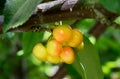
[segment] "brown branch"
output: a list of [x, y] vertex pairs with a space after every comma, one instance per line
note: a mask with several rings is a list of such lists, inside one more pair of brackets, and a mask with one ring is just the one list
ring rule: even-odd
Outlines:
[[21, 26], [20, 26], [17, 28], [9, 30], [10, 31], [17, 31], [15, 30], [23, 31], [27, 31], [31, 30], [30, 27], [32, 26], [36, 26], [34, 25], [40, 24], [54, 22], [62, 20], [66, 20], [77, 19], [83, 18], [81, 19], [86, 18], [90, 17], [89, 18], [95, 17], [94, 14], [90, 13], [92, 14], [88, 13], [93, 10], [85, 9], [85, 7], [83, 7], [82, 10], [76, 9], [78, 10], [73, 10], [72, 12], [68, 11], [60, 11], [53, 13], [45, 13], [41, 15], [41, 13], [36, 14], [38, 15], [33, 15], [28, 21]]
[[[19, 31], [21, 32], [28, 31], [32, 31], [35, 30], [30, 28], [33, 26], [37, 26], [41, 24], [47, 23], [54, 22], [62, 20], [62, 21], [67, 20], [76, 19], [74, 20], [78, 19], [91, 18], [93, 18], [98, 20], [102, 20], [101, 19], [101, 16], [100, 19], [98, 19], [96, 18], [100, 15], [96, 15], [96, 11], [95, 13], [94, 8], [91, 7], [91, 5], [84, 5], [84, 6], [72, 8], [74, 9], [71, 11], [68, 10], [66, 11], [57, 10], [56, 12], [52, 11], [54, 10], [43, 13], [39, 12], [36, 14], [31, 16], [29, 20], [22, 25], [16, 28], [8, 30], [10, 31], [14, 31], [15, 32]], [[112, 13], [106, 10], [101, 6], [100, 5], [96, 5], [95, 8], [105, 16], [103, 17], [102, 18], [106, 18], [104, 19], [109, 20], [104, 22], [108, 25], [109, 24], [111, 23], [107, 23], [108, 21], [111, 22], [111, 20], [116, 19], [114, 18], [118, 16], [114, 13]]]
[[[48, 9], [47, 12], [42, 13], [41, 10], [36, 13], [37, 14], [32, 15], [29, 19], [28, 21], [27, 21], [22, 25], [16, 28], [8, 30], [11, 32], [20, 32], [29, 31], [33, 31], [35, 30], [31, 27], [39, 26], [38, 25], [46, 23], [54, 22], [62, 20], [62, 21], [67, 20], [76, 19], [92, 18], [99, 20], [100, 20], [103, 18], [107, 20], [112, 19], [114, 19], [117, 15], [114, 13], [110, 12], [105, 9], [100, 5], [99, 4], [93, 5], [86, 4], [80, 0], [74, 7], [72, 10], [68, 10], [62, 11], [60, 9], [60, 5], [59, 7], [55, 5], [54, 6], [58, 8], [54, 9], [54, 7], [49, 9], [50, 8], [45, 8], [48, 7], [49, 4], [49, 7], [52, 2], [51, 3], [49, 2], [45, 4], [43, 2], [43, 4], [40, 5], [43, 5], [44, 4], [44, 6], [45, 7], [41, 8], [42, 10], [47, 9]], [[100, 17], [99, 16], [95, 11], [95, 9], [99, 11], [103, 16], [104, 17]], [[64, 2], [66, 0], [61, 0], [63, 2], [61, 2], [55, 4], [60, 4]], [[57, 0], [55, 1], [61, 1], [59, 0]], [[100, 18], [100, 19], [98, 19], [98, 16], [99, 18]], [[42, 30], [41, 27], [40, 30]], [[53, 2], [55, 2], [54, 0]]]
[[65, 70], [64, 64], [62, 64], [57, 72], [54, 76], [49, 78], [50, 79], [62, 79], [64, 76], [65, 78], [65, 76], [67, 73], [66, 68]]
[[[114, 22], [115, 16], [107, 18], [110, 20], [107, 20], [111, 22], [109, 23], [103, 23], [105, 22], [101, 23], [100, 21], [96, 21], [92, 28], [90, 29], [88, 33], [93, 35], [93, 37], [94, 35], [97, 40], [106, 30], [110, 25], [116, 27], [114, 28], [119, 28], [120, 29], [119, 25], [120, 26], [120, 25], [117, 24]], [[113, 17], [114, 17], [114, 18], [113, 19]]]
[[3, 32], [3, 29], [2, 29], [4, 17], [1, 15], [0, 18], [0, 34], [4, 33]]
[[96, 22], [92, 28], [90, 29], [88, 33], [93, 35], [93, 37], [94, 35], [97, 40], [100, 36], [101, 35], [104, 33], [108, 26], [105, 24], [101, 24], [100, 22]]
[[[76, 20], [76, 19], [84, 19], [84, 18], [94, 18], [94, 19], [101, 20], [101, 18], [107, 19], [106, 20], [113, 20], [113, 19], [118, 16], [115, 13], [110, 12], [103, 8], [100, 4], [91, 5], [91, 4], [85, 4], [83, 0], [79, 0], [78, 3], [74, 7], [72, 10], [65, 10], [65, 11], [62, 11], [60, 10], [61, 7], [60, 6], [61, 3], [63, 3], [64, 1], [67, 1], [67, 0], [56, 0], [56, 1], [47, 2], [46, 4], [45, 3], [43, 3], [41, 5], [43, 5], [44, 4], [44, 7], [41, 8], [42, 10], [40, 10], [36, 14], [34, 14], [29, 18], [29, 20], [24, 23], [24, 24], [18, 27], [17, 28], [11, 29], [9, 30], [10, 32], [25, 32], [25, 31], [34, 31], [34, 29], [32, 27], [34, 27], [40, 25], [40, 24], [44, 24], [44, 23], [56, 22], [57, 21], [63, 20], [64, 21], [64, 20], [71, 20], [71, 19], [75, 19]], [[103, 15], [103, 17], [99, 17], [99, 15], [97, 15], [97, 13], [95, 12], [95, 9], [98, 10]], [[50, 6], [50, 4], [52, 4], [52, 2], [56, 3], [56, 5], [55, 5], [49, 8], [48, 6]], [[41, 11], [45, 9], [47, 9], [47, 12], [42, 13]], [[41, 31], [43, 28], [37, 29]], [[0, 29], [0, 33], [2, 33], [2, 29]], [[108, 21], [106, 21], [106, 24], [108, 25], [107, 23]], [[58, 6], [56, 6], [58, 3], [59, 7]], [[56, 9], [53, 8], [58, 7]], [[99, 17], [100, 19], [97, 18]], [[52, 7], [54, 7], [52, 8]], [[3, 23], [2, 24], [3, 25]], [[2, 27], [2, 26], [0, 28]], [[93, 6], [94, 6], [94, 7]], [[47, 8], [48, 7], [48, 8]], [[40, 8], [39, 9], [40, 9]], [[100, 21], [101, 22], [101, 21]]]
[[0, 24], [0, 34], [4, 33], [3, 32], [2, 26], [4, 25]]

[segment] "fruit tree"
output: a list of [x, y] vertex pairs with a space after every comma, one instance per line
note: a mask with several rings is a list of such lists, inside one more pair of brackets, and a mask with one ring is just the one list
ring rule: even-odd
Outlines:
[[1, 0], [0, 3], [0, 79], [120, 79], [118, 72], [120, 71], [120, 42], [120, 16], [119, 18], [120, 10], [120, 0]]

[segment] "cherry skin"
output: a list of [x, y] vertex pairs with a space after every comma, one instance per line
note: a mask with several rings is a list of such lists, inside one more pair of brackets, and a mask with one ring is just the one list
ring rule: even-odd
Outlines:
[[47, 56], [47, 51], [45, 47], [44, 47], [42, 43], [39, 43], [35, 45], [33, 49], [33, 54], [37, 59], [41, 61], [45, 61]]
[[50, 40], [47, 42], [47, 48], [48, 54], [50, 54], [52, 56], [59, 56], [62, 50], [62, 44], [56, 40], [54, 39]]
[[56, 27], [53, 29], [53, 36], [57, 41], [62, 42], [60, 43], [66, 42], [70, 40], [72, 35], [72, 28], [68, 25], [60, 25]]
[[58, 56], [54, 56], [48, 55], [47, 57], [47, 61], [51, 63], [56, 64], [60, 62], [60, 57]]
[[61, 60], [61, 61], [66, 63], [69, 64], [73, 63], [73, 62], [75, 58], [74, 52], [72, 48], [70, 47], [64, 47], [62, 53], [60, 54]]
[[83, 39], [82, 33], [77, 29], [73, 29], [72, 32], [73, 33], [72, 38], [68, 43], [68, 46], [72, 47], [76, 47], [82, 43]]

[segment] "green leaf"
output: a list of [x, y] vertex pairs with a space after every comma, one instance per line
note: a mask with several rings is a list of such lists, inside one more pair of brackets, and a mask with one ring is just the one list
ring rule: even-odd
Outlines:
[[100, 0], [100, 3], [108, 10], [112, 12], [114, 12], [120, 14], [120, 0]]
[[120, 16], [116, 18], [114, 22], [120, 25]]
[[5, 7], [4, 13], [5, 17], [4, 26], [4, 32], [5, 32], [11, 28], [13, 28], [18, 27], [18, 26], [23, 24], [26, 20], [28, 20], [30, 16], [31, 16], [35, 9], [38, 3], [39, 3], [43, 0], [7, 0]]
[[80, 52], [76, 52], [76, 57], [75, 62], [71, 65], [77, 70], [75, 71], [79, 71], [78, 72], [82, 77], [82, 79], [103, 79], [103, 75], [100, 62], [99, 58], [98, 53], [95, 49], [94, 47], [86, 37], [84, 37], [84, 40], [85, 46], [84, 50]]
[[32, 53], [33, 46], [37, 43], [41, 41], [43, 37], [43, 32], [38, 33], [36, 32], [27, 32], [23, 34], [22, 43], [22, 45], [25, 55], [29, 55], [27, 54]]
[[[70, 79], [82, 79], [80, 74], [71, 66], [73, 65], [67, 65], [66, 63], [65, 67], [66, 65], [67, 72], [72, 78]], [[74, 75], [74, 73], [75, 73], [75, 74]]]

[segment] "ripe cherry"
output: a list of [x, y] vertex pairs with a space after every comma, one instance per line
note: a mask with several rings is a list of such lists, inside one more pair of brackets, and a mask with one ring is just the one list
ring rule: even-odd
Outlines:
[[73, 29], [72, 32], [73, 33], [72, 38], [68, 43], [68, 46], [72, 47], [76, 47], [80, 44], [82, 43], [83, 39], [82, 33], [77, 29]]
[[64, 62], [68, 64], [74, 63], [73, 62], [75, 58], [74, 52], [72, 48], [70, 47], [64, 47], [62, 53], [60, 55], [62, 62]]
[[56, 40], [54, 39], [50, 40], [47, 42], [47, 48], [48, 54], [50, 54], [52, 56], [59, 56], [62, 50], [62, 44]]
[[70, 40], [72, 35], [72, 30], [70, 26], [68, 25], [60, 25], [56, 27], [53, 29], [53, 36], [57, 41], [62, 42], [60, 43], [66, 42]]
[[47, 56], [47, 51], [45, 47], [44, 47], [42, 43], [39, 43], [35, 45], [33, 49], [33, 53], [34, 55], [38, 60], [45, 61]]

